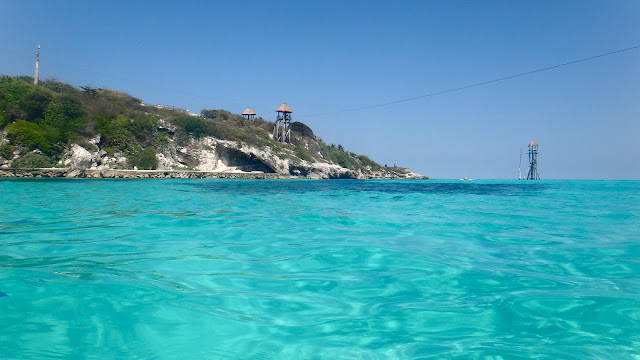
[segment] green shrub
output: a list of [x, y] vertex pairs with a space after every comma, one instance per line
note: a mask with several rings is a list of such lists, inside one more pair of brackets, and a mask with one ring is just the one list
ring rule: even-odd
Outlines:
[[320, 147], [320, 151], [322, 155], [325, 159], [338, 164], [343, 167], [354, 170], [358, 170], [363, 168], [362, 164], [358, 160], [357, 158], [353, 157], [348, 153], [342, 150], [344, 148], [340, 145], [336, 147], [333, 143], [331, 146], [321, 143]]
[[18, 105], [24, 113], [24, 120], [26, 120], [38, 123], [42, 123], [46, 113], [47, 109], [53, 98], [53, 96], [51, 92], [45, 89], [39, 87], [35, 87], [19, 101]]
[[15, 103], [19, 101], [25, 97], [35, 86], [27, 82], [23, 81], [7, 76], [2, 76], [0, 79], [0, 101], [5, 104], [10, 103]]
[[14, 154], [15, 147], [9, 144], [2, 144], [4, 145], [0, 145], [0, 157], [2, 157], [8, 160], [12, 159], [14, 155], [13, 152]]
[[6, 126], [7, 133], [17, 141], [27, 146], [31, 149], [38, 149], [46, 153], [51, 152], [51, 145], [48, 139], [48, 134], [43, 128], [36, 124], [23, 120], [19, 120], [14, 123]]
[[201, 116], [205, 118], [211, 119], [215, 119], [217, 115], [217, 111], [215, 110], [203, 109], [201, 112]]
[[39, 153], [31, 152], [20, 158], [11, 163], [11, 167], [16, 168], [49, 168], [54, 166], [55, 162], [49, 157], [43, 154]]
[[26, 83], [30, 85], [32, 85], [34, 81], [34, 77], [29, 76], [25, 75], [18, 75], [20, 76], [16, 76], [15, 79]]
[[128, 158], [129, 166], [136, 167], [141, 170], [155, 170], [158, 166], [158, 161], [156, 155], [155, 149], [152, 147], [148, 147], [136, 153]]
[[98, 129], [104, 138], [100, 139], [104, 149], [111, 154], [118, 152], [127, 153], [132, 153], [139, 145], [132, 133], [130, 132], [129, 127], [131, 120], [124, 116], [119, 116], [115, 118], [98, 117]]
[[187, 133], [192, 135], [197, 138], [204, 136], [209, 134], [209, 125], [204, 119], [197, 117], [185, 115], [186, 116], [180, 116], [173, 119], [171, 121], [173, 124], [183, 129]]
[[351, 169], [353, 168], [352, 164], [348, 155], [341, 151], [336, 154], [335, 159], [336, 157], [336, 162], [342, 167]]
[[379, 170], [381, 167], [381, 165], [372, 160], [368, 157], [365, 155], [359, 155], [358, 158], [362, 164], [362, 165], [366, 166], [370, 166], [372, 170]]
[[0, 112], [4, 113], [6, 123], [10, 123], [20, 119], [25, 120], [35, 120], [34, 115], [42, 118], [42, 114], [48, 103], [47, 98], [48, 91], [37, 86], [24, 81], [5, 76], [0, 78]]
[[303, 146], [299, 145], [295, 145], [294, 151], [295, 151], [297, 157], [301, 159], [307, 161], [312, 162], [314, 161], [310, 154], [308, 152]]
[[128, 127], [130, 132], [134, 135], [139, 142], [145, 145], [150, 145], [154, 138], [154, 133], [157, 129], [157, 120], [150, 116], [139, 116], [134, 118], [133, 118]]
[[209, 124], [208, 135], [215, 137], [219, 139], [224, 139], [228, 140], [232, 137], [230, 129], [230, 127], [221, 123], [213, 122]]
[[54, 79], [47, 79], [38, 83], [39, 85], [56, 93], [61, 93], [74, 94], [79, 93], [79, 90], [75, 87], [69, 84], [64, 83], [58, 81]]
[[305, 124], [301, 122], [299, 122], [295, 121], [291, 123], [290, 128], [291, 130], [296, 132], [300, 134], [302, 136], [310, 138], [315, 138], [315, 136], [311, 128], [309, 127]]
[[[96, 94], [110, 102], [115, 103], [123, 107], [129, 107], [133, 106], [138, 105], [142, 102], [141, 100], [123, 92], [118, 91], [109, 89], [94, 89], [98, 92]], [[85, 88], [90, 88], [89, 86]]]
[[71, 95], [67, 94], [56, 95], [47, 108], [43, 124], [51, 128], [57, 129], [59, 132], [59, 137], [58, 141], [62, 142], [66, 142], [71, 134], [78, 130], [84, 125], [86, 118], [86, 113], [81, 103]]
[[167, 146], [169, 142], [169, 134], [166, 132], [154, 132], [153, 137], [153, 146], [154, 146], [158, 148], [162, 148]]
[[229, 140], [240, 141], [245, 141], [248, 137], [246, 133], [243, 129], [239, 128], [232, 128], [231, 135], [231, 139]]

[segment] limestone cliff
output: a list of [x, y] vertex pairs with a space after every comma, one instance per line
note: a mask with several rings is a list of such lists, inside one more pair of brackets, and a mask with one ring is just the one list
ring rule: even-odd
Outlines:
[[[364, 165], [359, 169], [350, 169], [328, 161], [304, 160], [297, 156], [294, 146], [283, 145], [276, 150], [268, 146], [260, 147], [240, 141], [224, 140], [209, 136], [198, 138], [190, 138], [187, 143], [178, 144], [173, 137], [169, 137], [167, 145], [156, 154], [158, 162], [157, 170], [188, 170], [225, 173], [259, 173], [319, 179], [352, 179], [385, 178], [393, 179], [426, 178], [421, 175], [402, 168], [387, 169], [382, 167], [376, 168]], [[95, 170], [125, 169], [128, 160], [123, 154], [117, 153], [110, 155], [104, 150], [100, 149], [100, 136], [88, 141], [96, 147], [91, 151], [78, 144], [72, 144], [59, 161], [59, 165], [80, 170], [86, 169]], [[164, 129], [173, 128], [162, 120], [159, 125]]]

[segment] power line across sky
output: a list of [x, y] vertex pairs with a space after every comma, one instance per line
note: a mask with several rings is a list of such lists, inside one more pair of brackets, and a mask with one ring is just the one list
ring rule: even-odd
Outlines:
[[[298, 114], [297, 116], [303, 118], [309, 118], [333, 115], [346, 112], [353, 112], [388, 106], [446, 94], [500, 82], [530, 75], [560, 68], [597, 59], [617, 54], [640, 49], [640, 45], [636, 45], [616, 50], [607, 52], [592, 56], [540, 68], [519, 73], [472, 84], [438, 91], [426, 94], [386, 102], [328, 112], [307, 114]], [[213, 98], [201, 95], [188, 90], [159, 85], [153, 85], [164, 88], [168, 91], [177, 92], [202, 100], [213, 100]], [[89, 71], [100, 74], [101, 73], [89, 69], [73, 65], [57, 63], [60, 66]], [[106, 77], [123, 79], [121, 76], [102, 73]]]
[[571, 61], [532, 70], [477, 83], [430, 93], [392, 101], [364, 106], [344, 109], [338, 111], [334, 111], [314, 114], [301, 114], [297, 116], [308, 118], [324, 116], [347, 112], [352, 112], [370, 109], [383, 107], [400, 103], [408, 102], [426, 98], [464, 90], [504, 81], [533, 74], [551, 70], [592, 60], [616, 54], [630, 51], [640, 49], [640, 45], [633, 46], [592, 56]]

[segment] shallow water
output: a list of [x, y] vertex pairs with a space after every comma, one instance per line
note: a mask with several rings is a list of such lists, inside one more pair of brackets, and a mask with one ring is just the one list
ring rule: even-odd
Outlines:
[[346, 181], [187, 180], [0, 180], [0, 353], [3, 358], [288, 359], [640, 359], [640, 181], [620, 181]]

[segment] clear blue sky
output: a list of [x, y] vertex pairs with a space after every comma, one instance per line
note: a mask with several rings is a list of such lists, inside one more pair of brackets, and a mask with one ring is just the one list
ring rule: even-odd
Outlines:
[[192, 110], [223, 108], [239, 114], [248, 105], [265, 119], [274, 120], [275, 110], [284, 100], [292, 106], [294, 119], [306, 123], [328, 143], [342, 144], [348, 150], [369, 155], [382, 164], [405, 166], [436, 178], [514, 178], [517, 174], [519, 151], [534, 138], [540, 145], [539, 170], [542, 178], [587, 178], [640, 179], [640, 49], [497, 83], [372, 109], [342, 112], [349, 109], [395, 101], [477, 83], [630, 47], [640, 45], [640, 1], [579, 0], [523, 1], [211, 1], [0, 1], [0, 75], [32, 75], [37, 43], [41, 43], [41, 77], [53, 77], [72, 84], [106, 87], [127, 92], [149, 103], [170, 105]]

